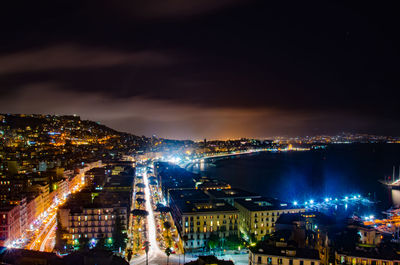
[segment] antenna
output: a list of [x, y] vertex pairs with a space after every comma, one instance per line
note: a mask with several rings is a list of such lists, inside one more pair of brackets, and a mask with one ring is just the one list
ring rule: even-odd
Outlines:
[[393, 166], [393, 171], [392, 180], [394, 183], [395, 179], [395, 166]]

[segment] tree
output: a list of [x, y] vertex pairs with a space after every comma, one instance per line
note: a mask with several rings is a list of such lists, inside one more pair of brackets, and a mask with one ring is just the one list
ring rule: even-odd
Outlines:
[[207, 245], [210, 250], [211, 250], [217, 247], [219, 243], [220, 239], [220, 237], [215, 233], [211, 233], [209, 239], [208, 237]]
[[132, 253], [133, 255], [132, 250], [133, 249], [128, 249], [127, 254], [127, 258], [128, 262], [130, 262], [132, 258]]
[[89, 244], [89, 238], [81, 236], [78, 241], [79, 241], [79, 247], [82, 251], [83, 250], [89, 249], [90, 245]]
[[165, 229], [168, 231], [171, 229], [171, 223], [169, 221], [165, 221], [164, 224]]
[[167, 256], [167, 265], [169, 264], [169, 257], [171, 253], [172, 253], [171, 248], [169, 248], [169, 247], [165, 249], [165, 253]]
[[136, 201], [140, 207], [141, 206], [147, 201], [145, 199], [141, 198], [137, 198]]
[[126, 235], [127, 234], [123, 233], [122, 226], [122, 222], [120, 216], [117, 214], [115, 219], [113, 235], [114, 243], [113, 245], [115, 250], [124, 249], [126, 245]]
[[157, 211], [159, 211], [161, 214], [162, 220], [165, 220], [166, 215], [169, 211], [170, 213], [170, 208], [165, 206], [162, 204], [158, 203], [157, 206], [156, 212]]
[[101, 238], [98, 238], [95, 248], [101, 250], [106, 250], [108, 249], [106, 243], [106, 241], [104, 237], [99, 237]]
[[183, 260], [183, 264], [185, 264], [185, 256], [186, 252], [185, 249], [186, 243], [188, 240], [188, 235], [185, 234], [182, 238], [183, 242], [183, 253], [184, 255]]
[[141, 183], [137, 183], [136, 186], [139, 188], [145, 188], [146, 187], [145, 184]]
[[136, 209], [131, 212], [133, 216], [137, 217], [138, 221], [139, 222], [141, 221], [139, 220], [143, 217], [145, 217], [149, 214], [148, 213], [146, 210]]
[[65, 228], [64, 230], [61, 224], [61, 218], [59, 213], [57, 210], [56, 221], [57, 221], [56, 236], [55, 250], [60, 251], [64, 251], [67, 241], [63, 238], [65, 233], [66, 233]]
[[257, 241], [256, 235], [253, 233], [251, 233], [250, 236], [250, 242], [252, 243], [256, 243]]
[[167, 237], [166, 235], [167, 242], [167, 246], [170, 247], [171, 247], [172, 243], [171, 234], [170, 236], [171, 223], [167, 221], [166, 220], [163, 224], [165, 229], [166, 229]]
[[237, 236], [233, 235], [231, 235], [226, 238], [226, 243], [224, 247], [230, 249], [238, 249], [239, 246], [243, 245], [243, 240]]
[[157, 186], [157, 182], [155, 181], [151, 181], [150, 180], [149, 185], [153, 186]]

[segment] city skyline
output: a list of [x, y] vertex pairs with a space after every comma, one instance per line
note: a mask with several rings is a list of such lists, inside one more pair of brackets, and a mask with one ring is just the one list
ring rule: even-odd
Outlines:
[[45, 1], [41, 3], [26, 2], [26, 8], [22, 9], [10, 3], [4, 10], [8, 11], [1, 19], [4, 28], [0, 50], [0, 113], [78, 114], [84, 119], [98, 121], [114, 129], [140, 135], [179, 139], [192, 139], [265, 138], [279, 135], [286, 136], [327, 134], [333, 135], [343, 132], [368, 133], [382, 135], [399, 135], [400, 127], [396, 71], [398, 58], [398, 36], [394, 34], [398, 20], [390, 6], [349, 3], [267, 3], [263, 1], [198, 1], [191, 3], [173, 0], [161, 4], [156, 1], [144, 3], [114, 3], [85, 1], [78, 3]]

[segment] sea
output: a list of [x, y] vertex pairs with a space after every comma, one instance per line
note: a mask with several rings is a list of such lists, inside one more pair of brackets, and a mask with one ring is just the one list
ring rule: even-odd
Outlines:
[[213, 159], [208, 159], [204, 162], [190, 166], [190, 170], [202, 175], [220, 179], [227, 182], [232, 186], [254, 192], [267, 197], [271, 197], [290, 202], [304, 202], [312, 200], [324, 200], [324, 198], [343, 198], [347, 196], [362, 196], [375, 202], [373, 209], [367, 210], [379, 216], [383, 211], [400, 204], [400, 190], [389, 189], [379, 181], [392, 176], [394, 165], [396, 170], [395, 176], [399, 179], [400, 151], [400, 144], [332, 144], [323, 149], [304, 151], [274, 152], [263, 152]]

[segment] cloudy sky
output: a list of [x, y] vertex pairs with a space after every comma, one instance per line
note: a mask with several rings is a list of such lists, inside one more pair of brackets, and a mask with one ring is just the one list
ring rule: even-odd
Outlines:
[[79, 114], [82, 118], [99, 121], [116, 129], [142, 135], [154, 135], [178, 139], [265, 137], [277, 135], [335, 134], [343, 131], [395, 135], [400, 135], [399, 56], [400, 38], [398, 26], [400, 22], [395, 7], [388, 4], [351, 1], [332, 1], [168, 0], [125, 1], [121, 0], [62, 0], [58, 1], [13, 1], [12, 5], [0, 7], [0, 113], [28, 113]]

